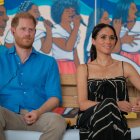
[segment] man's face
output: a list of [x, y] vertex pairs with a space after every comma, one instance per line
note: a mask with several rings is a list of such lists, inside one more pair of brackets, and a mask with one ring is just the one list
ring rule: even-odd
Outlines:
[[4, 6], [0, 5], [0, 36], [3, 36], [5, 30], [6, 24], [9, 18], [8, 17], [6, 14], [6, 10], [5, 10]]
[[15, 39], [15, 43], [18, 47], [22, 48], [27, 49], [31, 48], [34, 41], [35, 31], [35, 26], [32, 20], [30, 19], [20, 18], [19, 21], [19, 23], [17, 27], [12, 27], [11, 30], [12, 28], [12, 32], [13, 34]]

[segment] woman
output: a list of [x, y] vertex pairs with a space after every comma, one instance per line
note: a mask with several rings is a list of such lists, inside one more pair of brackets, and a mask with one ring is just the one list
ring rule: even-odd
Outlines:
[[[89, 54], [92, 42], [91, 35], [92, 37], [91, 33], [92, 35], [92, 31], [95, 25], [96, 24], [100, 23], [109, 24], [111, 23], [111, 21], [109, 17], [109, 15], [107, 11], [101, 8], [99, 10], [98, 8], [96, 12], [96, 16], [95, 13], [93, 12], [91, 13], [88, 20], [88, 25], [86, 33], [86, 36], [84, 44], [84, 60], [86, 64], [89, 60], [90, 55]], [[116, 31], [117, 35], [118, 36], [119, 36], [121, 28], [121, 20], [118, 20], [114, 19], [113, 21], [113, 25]], [[120, 51], [120, 41], [118, 37], [118, 41], [115, 48], [114, 48], [113, 52], [117, 52]], [[95, 24], [94, 18], [95, 19], [95, 15], [96, 17], [96, 21], [97, 20]]]
[[53, 40], [52, 49], [52, 53], [53, 57], [57, 60], [58, 65], [60, 74], [72, 74], [76, 73], [76, 69], [79, 64], [79, 60], [77, 50], [77, 46], [79, 42], [80, 39], [79, 30], [81, 18], [79, 14], [79, 2], [76, 0], [56, 0], [51, 7], [51, 16], [52, 18], [56, 24], [54, 25], [55, 27], [52, 31]]
[[134, 62], [139, 66], [140, 66], [140, 32], [139, 28], [140, 22], [138, 21], [136, 21], [137, 15], [136, 17], [137, 13], [138, 10], [134, 1], [135, 0], [119, 0], [117, 3], [116, 9], [113, 11], [115, 11], [113, 16], [113, 20], [116, 19], [121, 19], [122, 21], [122, 25], [120, 34], [121, 42], [122, 45], [121, 46], [120, 54], [125, 57], [129, 59], [127, 60], [132, 60]]
[[80, 139], [83, 140], [115, 140], [119, 139], [124, 140], [130, 140], [131, 138], [130, 130], [127, 125], [126, 119], [125, 119], [124, 115], [132, 111], [136, 112], [140, 112], [140, 103], [139, 99], [134, 106], [129, 102], [129, 100], [126, 83], [126, 79], [129, 79], [136, 88], [140, 90], [140, 85], [139, 87], [140, 80], [140, 76], [134, 68], [130, 64], [112, 59], [111, 56], [112, 51], [117, 42], [117, 36], [114, 28], [110, 25], [101, 23], [97, 25], [93, 30], [92, 35], [92, 48], [94, 48], [94, 52], [92, 58], [93, 60], [87, 64], [83, 64], [78, 67], [77, 74], [78, 98], [80, 109], [79, 115], [78, 117], [77, 124], [80, 130]]

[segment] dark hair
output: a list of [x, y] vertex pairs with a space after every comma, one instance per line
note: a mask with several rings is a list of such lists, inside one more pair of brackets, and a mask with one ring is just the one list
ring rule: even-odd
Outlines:
[[[98, 34], [102, 29], [107, 27], [111, 29], [113, 32], [116, 38], [116, 40], [115, 44], [116, 44], [118, 40], [115, 29], [114, 28], [114, 27], [108, 24], [100, 23], [101, 24], [97, 24], [94, 28], [92, 32], [92, 39], [96, 39], [96, 38]], [[95, 45], [92, 44], [90, 51], [90, 53], [91, 61], [95, 60], [97, 56], [96, 48]]]
[[70, 8], [76, 9], [75, 10], [76, 14], [79, 15], [80, 13], [79, 4], [80, 6], [79, 0], [54, 0], [54, 2], [52, 6], [51, 7], [51, 16], [55, 23], [60, 24], [62, 15], [65, 9]]
[[37, 22], [36, 21], [36, 20], [30, 13], [26, 12], [24, 12], [16, 14], [14, 18], [12, 19], [11, 23], [11, 27], [17, 27], [19, 23], [19, 19], [23, 19], [21, 18], [26, 19], [31, 19], [36, 27]]

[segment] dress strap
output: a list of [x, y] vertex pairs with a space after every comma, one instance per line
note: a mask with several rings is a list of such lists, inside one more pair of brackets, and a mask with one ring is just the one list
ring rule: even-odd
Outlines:
[[87, 80], [89, 76], [89, 74], [88, 63], [87, 65], [86, 63], [87, 69]]
[[124, 77], [124, 64], [122, 60], [122, 65], [123, 75]]

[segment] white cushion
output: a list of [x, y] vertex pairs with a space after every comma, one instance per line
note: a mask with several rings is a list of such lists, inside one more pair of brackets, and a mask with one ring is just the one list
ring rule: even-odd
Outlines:
[[[31, 131], [27, 131], [11, 130], [6, 130], [5, 132], [6, 140], [39, 140], [39, 138], [42, 133], [40, 132]], [[73, 129], [69, 130], [67, 130], [64, 135], [62, 140], [73, 140], [71, 139], [75, 140], [79, 140], [80, 139], [79, 136], [79, 130]]]
[[134, 127], [136, 128], [131, 128], [131, 138], [134, 139], [140, 139], [140, 127]]
[[66, 131], [64, 135], [62, 140], [80, 140], [79, 134], [79, 130], [77, 129], [70, 129]]
[[41, 132], [31, 131], [27, 131], [13, 130], [6, 130], [5, 132], [6, 140], [39, 140], [39, 138], [42, 133]]
[[[5, 132], [6, 140], [39, 140], [40, 135], [42, 134], [41, 132], [29, 131], [10, 130], [6, 130]], [[77, 129], [69, 129], [71, 130], [67, 130], [64, 135], [62, 140], [77, 140], [81, 139], [79, 137], [79, 130]], [[135, 127], [137, 128], [131, 128], [131, 138], [132, 140], [136, 139], [140, 139], [140, 127]]]

